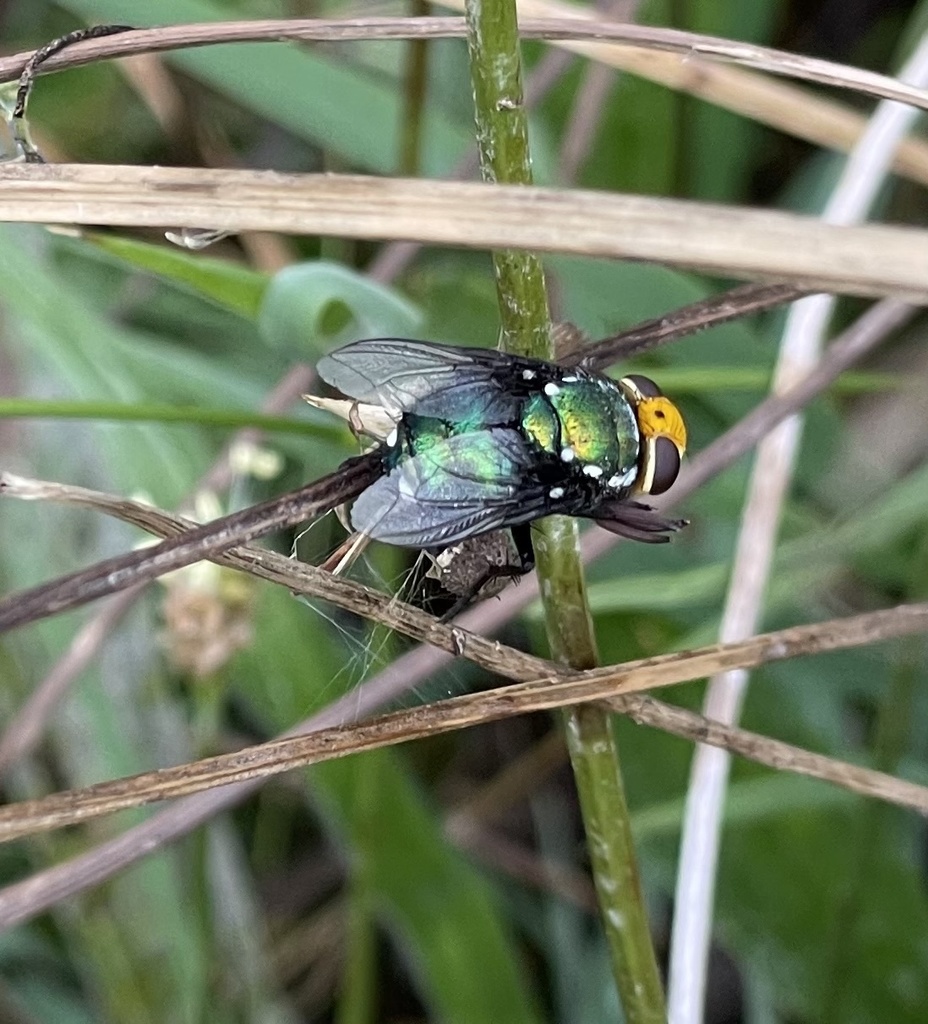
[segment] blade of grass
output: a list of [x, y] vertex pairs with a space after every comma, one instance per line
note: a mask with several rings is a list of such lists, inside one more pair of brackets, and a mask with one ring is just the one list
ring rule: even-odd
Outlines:
[[892, 295], [925, 304], [928, 295], [923, 268], [928, 262], [928, 231], [878, 224], [851, 226], [824, 225], [819, 219], [773, 211], [591, 191], [476, 183], [380, 178], [332, 174], [283, 174], [242, 170], [61, 164], [52, 166], [5, 164], [0, 172], [0, 221], [125, 226], [196, 224], [225, 231], [265, 230], [369, 239], [401, 239], [478, 249], [517, 246], [539, 250], [690, 267], [745, 279], [776, 279], [810, 291], [823, 290], [867, 296]]
[[[586, 705], [565, 711], [565, 725], [617, 989], [630, 1024], [665, 1021], [663, 994], [640, 887], [623, 784], [609, 714], [603, 708]], [[532, 185], [527, 122], [523, 105], [520, 50], [514, 0], [485, 5], [478, 0], [468, 0], [466, 11], [470, 60], [483, 179], [494, 183]], [[579, 553], [577, 521], [555, 516], [540, 523], [534, 542], [550, 647], [556, 661], [581, 669], [597, 664], [597, 652]], [[505, 349], [548, 359], [554, 357], [543, 269], [536, 257], [523, 251], [497, 250], [493, 255]]]
[[[285, 46], [265, 43], [244, 62], [238, 47], [220, 46], [170, 54], [167, 62], [238, 103], [243, 109], [287, 129], [356, 166], [387, 174], [395, 170], [403, 101], [398, 82], [351, 65], [342, 58], [305, 47]], [[62, 0], [62, 6], [91, 22], [128, 22], [133, 24], [210, 22], [220, 21], [229, 9], [208, 0], [162, 0], [156, 6], [140, 5], [130, 0]], [[423, 172], [432, 175], [446, 174], [467, 142], [466, 126], [442, 112], [426, 108], [423, 113], [423, 133], [428, 143], [423, 152], [428, 162]]]
[[292, 433], [337, 441], [345, 433], [336, 425], [304, 421], [285, 417], [266, 415], [250, 410], [237, 411], [217, 408], [212, 409], [196, 406], [177, 406], [154, 403], [131, 404], [105, 401], [83, 401], [4, 398], [0, 400], [0, 418], [33, 418], [84, 419], [113, 422], [151, 422], [207, 426], [233, 429], [252, 428], [270, 432]]

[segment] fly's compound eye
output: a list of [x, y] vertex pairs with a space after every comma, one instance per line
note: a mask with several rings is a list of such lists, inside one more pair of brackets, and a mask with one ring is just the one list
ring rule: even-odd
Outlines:
[[681, 456], [679, 448], [669, 437], [663, 436], [652, 439], [650, 457], [653, 462], [653, 473], [649, 474], [650, 478], [650, 485], [647, 492], [653, 495], [658, 495], [667, 491], [677, 479], [681, 465]]
[[663, 393], [654, 381], [644, 375], [632, 374], [622, 378], [621, 382], [637, 399], [648, 398], [661, 397]]

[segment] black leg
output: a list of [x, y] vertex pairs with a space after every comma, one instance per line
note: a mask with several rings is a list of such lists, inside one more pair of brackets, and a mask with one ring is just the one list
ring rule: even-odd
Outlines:
[[511, 529], [511, 534], [520, 562], [520, 569], [519, 576], [528, 574], [535, 568], [535, 557], [533, 545], [531, 539], [531, 529], [529, 524], [522, 524]]

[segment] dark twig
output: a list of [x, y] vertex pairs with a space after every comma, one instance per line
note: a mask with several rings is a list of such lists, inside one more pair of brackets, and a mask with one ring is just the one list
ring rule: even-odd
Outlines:
[[668, 343], [677, 341], [706, 329], [795, 301], [810, 293], [788, 284], [752, 284], [739, 286], [685, 306], [665, 315], [645, 322], [589, 345], [581, 345], [558, 354], [558, 362], [567, 365], [579, 365], [602, 372], [612, 365]]
[[234, 513], [170, 538], [143, 552], [132, 552], [102, 561], [86, 570], [79, 571], [0, 600], [0, 633], [46, 616], [61, 612], [164, 574], [280, 529], [290, 527], [331, 510], [355, 497], [382, 473], [379, 451], [348, 460], [334, 473], [291, 493]]
[[70, 46], [81, 42], [132, 31], [132, 26], [120, 25], [101, 25], [76, 30], [55, 39], [35, 51], [25, 65], [21, 73], [15, 103], [11, 117], [11, 129], [14, 140], [20, 147], [27, 162], [34, 163], [44, 162], [41, 155], [31, 142], [25, 118], [28, 99], [36, 76], [41, 65]]
[[[154, 548], [118, 556], [84, 570], [0, 600], [0, 632], [97, 599], [239, 544], [320, 514], [355, 496], [372, 480], [363, 475], [353, 484], [342, 476], [343, 470], [364, 460], [350, 460], [333, 475], [283, 497], [279, 497], [197, 528], [196, 534], [168, 540]], [[617, 358], [644, 351], [708, 327], [791, 300], [801, 293], [788, 285], [746, 285], [679, 309], [675, 312], [603, 340], [582, 350], [584, 363], [596, 368], [605, 368]], [[341, 490], [326, 502], [325, 491], [335, 485], [353, 490], [349, 493]], [[321, 502], [315, 510], [312, 502]]]

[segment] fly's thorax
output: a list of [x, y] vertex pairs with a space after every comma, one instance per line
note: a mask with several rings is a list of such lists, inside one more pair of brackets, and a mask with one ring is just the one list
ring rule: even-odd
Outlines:
[[639, 431], [633, 410], [622, 391], [610, 380], [593, 375], [568, 373], [557, 381], [549, 381], [526, 402], [522, 428], [540, 449], [555, 456], [574, 471], [602, 481], [602, 488], [625, 490], [635, 478], [639, 448]]
[[521, 425], [528, 438], [543, 451], [550, 454], [556, 454], [560, 448], [561, 428], [558, 417], [548, 397], [542, 392], [537, 392], [529, 397], [526, 402]]

